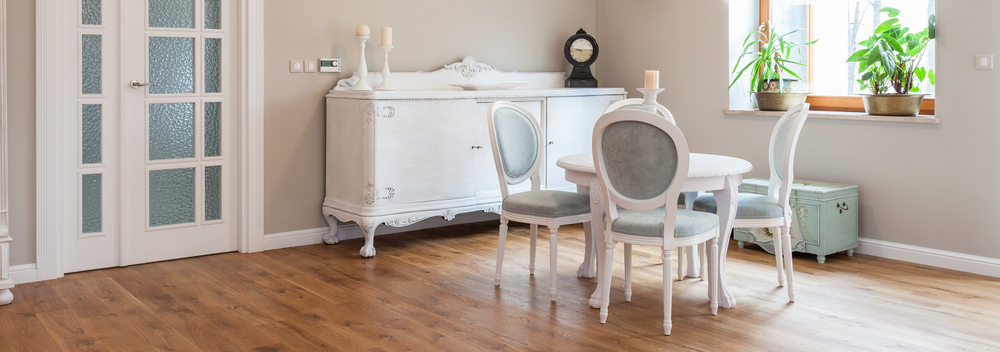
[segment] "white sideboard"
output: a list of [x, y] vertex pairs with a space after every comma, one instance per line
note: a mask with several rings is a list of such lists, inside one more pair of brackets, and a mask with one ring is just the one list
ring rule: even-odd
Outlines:
[[[392, 73], [392, 79], [397, 91], [347, 91], [351, 81], [345, 80], [327, 95], [326, 194], [322, 211], [332, 230], [323, 239], [328, 244], [337, 243], [337, 220], [357, 222], [365, 235], [365, 244], [360, 253], [364, 257], [374, 256], [373, 235], [380, 223], [400, 228], [438, 215], [450, 221], [459, 213], [478, 211], [500, 213], [501, 196], [489, 139], [486, 112], [490, 103], [501, 100], [514, 101], [524, 106], [540, 119], [547, 148], [543, 150], [544, 168], [541, 175], [544, 188], [576, 191], [576, 186], [565, 180], [562, 169], [554, 165], [561, 156], [590, 152], [591, 132], [596, 121], [607, 105], [625, 98], [625, 90], [618, 88], [562, 88], [564, 77], [562, 73], [528, 73], [502, 72], [467, 57], [463, 62], [447, 65], [442, 70], [426, 73]], [[485, 84], [502, 82], [529, 83], [525, 87], [514, 90], [466, 91], [447, 84]], [[378, 86], [380, 75], [369, 74], [372, 86]], [[520, 188], [531, 187], [525, 182]]]

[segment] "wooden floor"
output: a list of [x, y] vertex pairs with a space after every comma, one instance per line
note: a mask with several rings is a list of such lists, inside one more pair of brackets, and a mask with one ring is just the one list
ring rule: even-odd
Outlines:
[[624, 302], [620, 245], [608, 324], [599, 324], [599, 311], [585, 304], [596, 284], [594, 280], [575, 277], [576, 269], [582, 259], [582, 227], [562, 227], [559, 244], [559, 301], [549, 302], [548, 236], [540, 236], [536, 277], [529, 277], [527, 227], [513, 226], [507, 244], [503, 286], [493, 286], [497, 228], [490, 222], [376, 237], [376, 258], [364, 259], [357, 256], [362, 240], [344, 241], [337, 245], [315, 245], [249, 254], [233, 253], [72, 274], [57, 280], [16, 285], [14, 303], [0, 308], [0, 351], [119, 350], [232, 351], [487, 350], [641, 350], [786, 351], [857, 350], [1000, 351], [1000, 279], [986, 277], [866, 256], [833, 255], [820, 265], [809, 255], [795, 257], [797, 303], [788, 303], [785, 289], [777, 288], [773, 257], [754, 246], [739, 250], [732, 242], [728, 258], [729, 282], [738, 302], [735, 309], [720, 309], [718, 317], [709, 314], [705, 282], [694, 279], [674, 283], [673, 336], [662, 335], [662, 268], [657, 248], [637, 246], [634, 258], [634, 295], [631, 303]]

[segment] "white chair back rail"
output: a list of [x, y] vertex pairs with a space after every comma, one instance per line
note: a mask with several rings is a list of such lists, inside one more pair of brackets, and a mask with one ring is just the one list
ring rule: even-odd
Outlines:
[[[625, 99], [614, 103], [604, 110], [603, 115], [613, 111], [624, 110], [644, 110], [644, 99], [636, 98], [631, 98], [629, 99]], [[657, 104], [656, 108], [657, 114], [674, 124], [676, 123], [671, 113], [666, 107], [661, 104]]]
[[769, 161], [770, 182], [767, 195], [778, 199], [778, 204], [784, 208], [784, 213], [786, 218], [790, 217], [791, 211], [789, 203], [791, 188], [794, 178], [794, 156], [798, 139], [808, 115], [810, 104], [804, 103], [792, 107], [779, 119], [771, 136], [768, 153]]
[[[490, 105], [487, 116], [491, 145], [502, 196], [505, 200], [509, 195], [508, 185], [516, 185], [530, 179], [532, 191], [540, 190], [540, 179], [539, 172], [542, 160], [541, 155], [544, 145], [540, 125], [530, 112], [520, 105], [507, 101], [497, 101]], [[504, 146], [500, 144], [496, 127], [499, 112], [501, 113], [505, 110], [515, 113], [529, 121], [534, 132], [537, 145], [531, 165], [526, 172], [518, 175], [508, 175], [509, 166], [504, 164], [504, 159], [502, 154]]]

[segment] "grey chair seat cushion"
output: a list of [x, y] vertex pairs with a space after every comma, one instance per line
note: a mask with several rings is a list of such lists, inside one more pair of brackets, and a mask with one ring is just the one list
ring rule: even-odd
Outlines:
[[590, 196], [586, 194], [546, 190], [540, 190], [517, 193], [510, 195], [503, 200], [502, 207], [504, 211], [525, 215], [553, 218], [590, 213]]
[[[656, 237], [663, 238], [663, 222], [665, 214], [664, 207], [642, 212], [628, 210], [619, 207], [618, 212], [619, 217], [613, 221], [611, 228], [613, 232], [639, 236]], [[673, 237], [688, 237], [703, 233], [719, 226], [719, 217], [714, 214], [689, 210], [678, 210]]]
[[[736, 212], [736, 219], [766, 219], [781, 218], [785, 215], [783, 209], [778, 203], [777, 198], [763, 195], [748, 193], [738, 193], [738, 202]], [[713, 195], [707, 195], [696, 198], [693, 204], [692, 209], [696, 211], [702, 211], [712, 213], [717, 213], [717, 204]]]

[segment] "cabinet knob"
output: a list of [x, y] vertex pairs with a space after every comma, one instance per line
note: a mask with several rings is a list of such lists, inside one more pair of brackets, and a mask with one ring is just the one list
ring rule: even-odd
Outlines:
[[472, 149], [481, 149], [484, 147], [478, 146], [472, 146], [471, 150]]
[[549, 145], [553, 145], [554, 143], [554, 141], [549, 141], [548, 143]]

